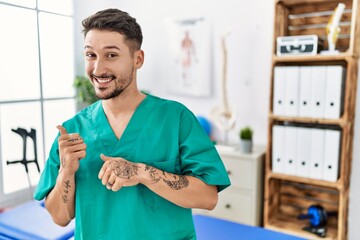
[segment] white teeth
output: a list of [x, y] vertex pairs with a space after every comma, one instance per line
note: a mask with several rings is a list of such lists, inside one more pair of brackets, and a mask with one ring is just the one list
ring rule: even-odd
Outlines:
[[106, 83], [111, 81], [113, 79], [111, 78], [101, 79], [97, 78], [97, 81], [100, 83]]

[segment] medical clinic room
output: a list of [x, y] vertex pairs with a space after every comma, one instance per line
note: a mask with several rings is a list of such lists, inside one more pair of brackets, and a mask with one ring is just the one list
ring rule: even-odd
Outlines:
[[360, 37], [360, 0], [172, 0], [0, 0], [0, 70], [0, 240], [321, 240], [360, 240], [360, 101], [359, 77]]

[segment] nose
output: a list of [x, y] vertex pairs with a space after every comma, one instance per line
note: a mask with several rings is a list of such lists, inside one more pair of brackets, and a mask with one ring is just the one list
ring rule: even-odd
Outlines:
[[105, 61], [104, 61], [100, 59], [99, 59], [94, 62], [93, 70], [93, 74], [98, 75], [96, 76], [100, 76], [106, 73], [106, 66]]

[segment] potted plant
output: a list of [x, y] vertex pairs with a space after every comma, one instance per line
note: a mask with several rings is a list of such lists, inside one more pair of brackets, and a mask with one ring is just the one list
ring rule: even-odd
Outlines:
[[252, 144], [253, 130], [248, 126], [241, 129], [240, 130], [239, 136], [240, 138], [240, 151], [244, 153], [251, 153], [252, 151]]
[[91, 104], [98, 100], [95, 93], [94, 89], [87, 77], [79, 75], [75, 77], [73, 84], [73, 86], [76, 90], [76, 99], [78, 104], [78, 108], [82, 108]]

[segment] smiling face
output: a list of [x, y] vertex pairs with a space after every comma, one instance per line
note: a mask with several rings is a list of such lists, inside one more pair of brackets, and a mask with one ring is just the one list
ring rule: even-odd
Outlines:
[[124, 41], [124, 37], [120, 33], [104, 30], [93, 29], [86, 34], [84, 47], [84, 51], [86, 66], [85, 65], [86, 72], [95, 90], [97, 97], [101, 99], [110, 99], [118, 96], [124, 92], [133, 89], [137, 90], [136, 81], [136, 69], [140, 68], [143, 62], [143, 53], [141, 50], [131, 51]]

